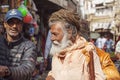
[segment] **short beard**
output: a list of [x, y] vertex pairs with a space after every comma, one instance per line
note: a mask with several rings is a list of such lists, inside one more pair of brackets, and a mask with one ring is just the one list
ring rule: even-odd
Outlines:
[[65, 34], [61, 42], [55, 41], [52, 42], [52, 46], [50, 51], [50, 55], [58, 54], [64, 49], [72, 45], [73, 44], [72, 41], [67, 38], [67, 34]]

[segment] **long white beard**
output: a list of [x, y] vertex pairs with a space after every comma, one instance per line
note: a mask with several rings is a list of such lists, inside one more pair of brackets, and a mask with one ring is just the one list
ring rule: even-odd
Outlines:
[[73, 44], [72, 41], [67, 38], [67, 33], [63, 38], [61, 42], [55, 41], [53, 41], [52, 46], [50, 51], [50, 55], [58, 54], [64, 49], [67, 47], [71, 46]]

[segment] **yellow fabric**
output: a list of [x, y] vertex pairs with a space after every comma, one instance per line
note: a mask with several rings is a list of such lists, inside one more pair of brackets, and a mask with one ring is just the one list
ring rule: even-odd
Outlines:
[[[86, 42], [86, 40], [84, 38], [77, 36], [75, 43], [71, 46], [64, 49], [60, 52], [58, 53], [54, 53], [53, 57], [52, 58], [52, 68], [50, 72], [48, 74], [49, 77], [50, 75], [56, 80], [90, 80], [89, 75], [90, 77], [88, 63], [90, 61], [89, 58], [89, 54], [88, 52], [92, 50], [93, 50], [94, 58], [93, 58], [95, 62], [94, 66], [95, 72], [95, 80], [105, 80], [106, 78], [102, 70], [101, 65], [99, 59], [99, 57], [96, 52], [94, 45], [90, 43], [85, 44]], [[64, 62], [60, 59], [63, 58], [64, 58]]]
[[96, 49], [97, 53], [100, 58], [100, 61], [103, 71], [105, 74], [107, 78], [107, 80], [120, 80], [120, 75], [117, 69], [111, 59], [109, 53], [107, 53], [104, 51], [96, 47]]

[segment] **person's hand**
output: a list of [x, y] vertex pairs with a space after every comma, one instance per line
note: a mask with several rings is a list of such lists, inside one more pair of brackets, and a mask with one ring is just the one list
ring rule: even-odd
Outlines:
[[35, 69], [32, 75], [34, 78], [38, 73], [39, 75], [39, 70]]
[[55, 80], [51, 75], [49, 76], [47, 76], [46, 80]]
[[85, 49], [87, 52], [94, 50], [95, 50], [95, 46], [91, 43], [87, 43], [89, 44], [85, 47]]
[[87, 52], [89, 52], [95, 50], [95, 47], [93, 43], [90, 42], [88, 43], [87, 44], [82, 50], [83, 51], [81, 52], [85, 54]]
[[3, 77], [8, 75], [9, 74], [9, 70], [7, 66], [0, 66], [0, 77]]

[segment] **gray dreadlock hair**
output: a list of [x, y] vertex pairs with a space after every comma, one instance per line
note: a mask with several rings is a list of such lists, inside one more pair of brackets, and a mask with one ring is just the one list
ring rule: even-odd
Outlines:
[[55, 12], [50, 16], [49, 21], [49, 26], [50, 26], [56, 22], [60, 21], [61, 22], [65, 23], [65, 29], [67, 30], [71, 29], [72, 31], [73, 37], [74, 37], [78, 34], [86, 38], [88, 38], [89, 31], [88, 22], [82, 19], [79, 15], [72, 11], [70, 11], [66, 9], [60, 9], [59, 11]]

